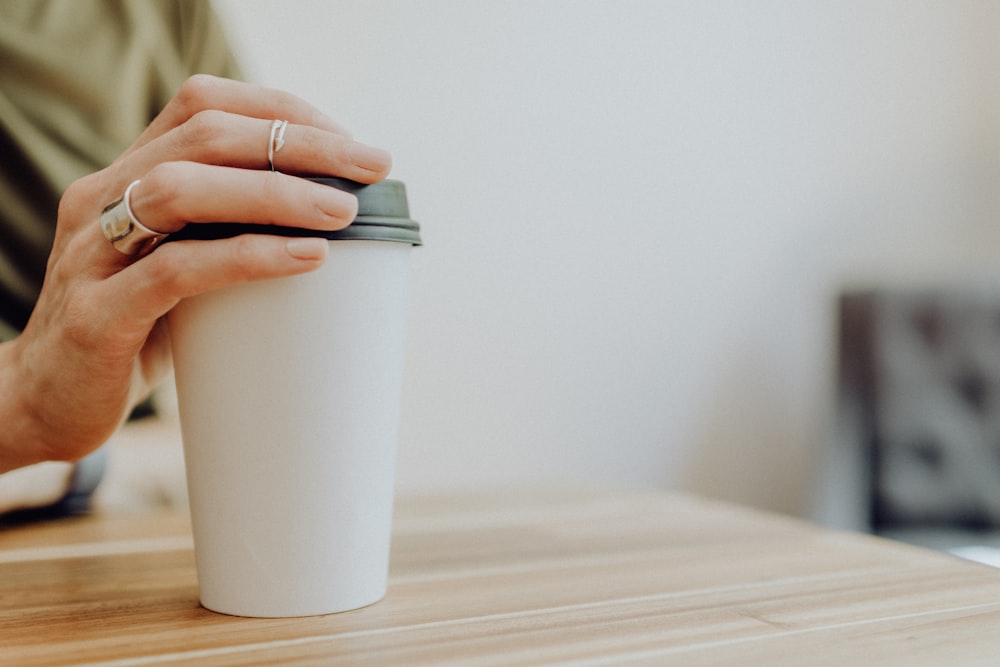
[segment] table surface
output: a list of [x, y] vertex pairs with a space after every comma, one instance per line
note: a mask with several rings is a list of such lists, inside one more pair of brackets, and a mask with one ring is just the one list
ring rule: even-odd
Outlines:
[[184, 514], [102, 515], [0, 529], [0, 663], [21, 666], [61, 664], [349, 665], [768, 665], [994, 665], [1000, 650], [1000, 571], [943, 554], [861, 535], [828, 531], [798, 521], [692, 497], [662, 494], [545, 492], [398, 501], [389, 592], [384, 601], [354, 612], [300, 619], [243, 619], [213, 613], [199, 607], [189, 520]]

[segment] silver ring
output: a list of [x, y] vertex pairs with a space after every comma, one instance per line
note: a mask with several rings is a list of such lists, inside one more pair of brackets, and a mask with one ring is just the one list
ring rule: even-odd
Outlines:
[[268, 161], [271, 171], [275, 171], [273, 160], [275, 154], [279, 152], [285, 143], [284, 139], [284, 135], [288, 125], [288, 121], [275, 119], [272, 123], [270, 133], [268, 148]]
[[142, 224], [136, 217], [132, 209], [130, 199], [131, 191], [141, 180], [135, 180], [127, 186], [122, 197], [104, 208], [100, 217], [100, 222], [104, 235], [115, 249], [126, 255], [135, 256], [144, 256], [168, 235], [152, 230]]

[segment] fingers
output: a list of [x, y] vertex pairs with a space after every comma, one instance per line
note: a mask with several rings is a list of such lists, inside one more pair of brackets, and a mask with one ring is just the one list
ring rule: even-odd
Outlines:
[[351, 133], [310, 104], [292, 94], [251, 84], [205, 75], [196, 75], [189, 78], [175, 96], [133, 145], [130, 151], [134, 151], [160, 136], [182, 125], [200, 112], [213, 109], [266, 120], [277, 118], [284, 119], [296, 124], [310, 126], [349, 138]]
[[[271, 165], [268, 160], [272, 121], [216, 110], [207, 110], [198, 113], [183, 124], [152, 140], [140, 151], [135, 151], [117, 165], [122, 173], [143, 174], [158, 163], [173, 161], [187, 161], [249, 169], [269, 169]], [[316, 175], [328, 174], [366, 183], [377, 182], [387, 175], [391, 167], [391, 156], [387, 151], [354, 141], [343, 135], [307, 125], [290, 123], [285, 132], [283, 146], [273, 154], [273, 168], [287, 173]]]
[[[312, 194], [304, 193], [305, 186], [290, 179], [264, 180], [264, 176], [240, 172], [276, 170], [292, 174], [336, 176], [363, 183], [374, 183], [388, 176], [392, 161], [389, 152], [353, 140], [341, 127], [297, 97], [281, 92], [212, 77], [194, 76], [130, 150], [107, 170], [100, 183], [104, 205], [118, 197], [132, 180], [143, 180], [142, 194], [161, 193], [142, 206], [139, 191], [133, 198], [134, 208], [145, 211], [138, 216], [148, 228], [164, 232], [178, 231], [188, 221], [258, 222], [335, 229], [350, 223], [356, 205], [347, 201], [348, 196], [312, 188]], [[288, 119], [281, 147], [271, 146], [274, 136], [272, 125], [275, 118]], [[214, 173], [197, 165], [228, 168]]]
[[[354, 196], [283, 174], [336, 176], [363, 183], [375, 183], [387, 175], [392, 164], [389, 152], [354, 141], [343, 128], [302, 100], [287, 93], [208, 76], [192, 77], [170, 104], [130, 150], [97, 178], [97, 185], [91, 191], [103, 206], [116, 200], [131, 182], [141, 181], [131, 196], [132, 209], [143, 226], [161, 233], [174, 233], [190, 222], [242, 222], [285, 225], [324, 230], [343, 228], [353, 220], [357, 205]], [[282, 145], [275, 145], [274, 119], [289, 119], [282, 132]]]
[[143, 225], [162, 233], [174, 233], [189, 223], [230, 222], [282, 225], [321, 230], [342, 229], [352, 222], [357, 212], [357, 199], [349, 193], [300, 178], [276, 172], [210, 166], [189, 162], [170, 162], [155, 167], [133, 189], [131, 197], [132, 210]]
[[243, 282], [296, 275], [317, 269], [325, 261], [328, 251], [328, 242], [320, 238], [288, 238], [269, 235], [248, 234], [210, 242], [182, 241], [160, 247], [157, 251], [111, 276], [101, 284], [101, 290], [107, 290], [108, 310], [103, 314], [120, 328], [137, 326], [139, 332], [147, 329], [174, 306], [181, 299]]

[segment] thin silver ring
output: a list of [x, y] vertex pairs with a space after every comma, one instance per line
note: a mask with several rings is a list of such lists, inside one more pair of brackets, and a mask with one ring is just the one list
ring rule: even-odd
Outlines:
[[104, 235], [115, 249], [124, 254], [132, 256], [141, 256], [147, 254], [161, 241], [166, 238], [167, 234], [155, 231], [142, 224], [135, 215], [130, 200], [132, 189], [141, 182], [138, 178], [127, 186], [122, 197], [103, 208], [100, 218], [101, 227]]
[[288, 120], [283, 120], [275, 119], [272, 123], [270, 130], [270, 134], [268, 148], [268, 161], [271, 172], [276, 170], [273, 163], [274, 155], [280, 151], [284, 144], [284, 135], [288, 125]]

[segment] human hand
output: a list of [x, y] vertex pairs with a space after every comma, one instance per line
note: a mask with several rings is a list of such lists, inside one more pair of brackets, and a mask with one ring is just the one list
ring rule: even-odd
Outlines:
[[[102, 208], [120, 197], [129, 183], [140, 180], [131, 193], [131, 208], [144, 226], [169, 235], [189, 224], [209, 222], [246, 222], [331, 230], [349, 226], [358, 208], [354, 196], [289, 174], [337, 176], [369, 184], [385, 178], [392, 162], [389, 153], [354, 141], [348, 132], [305, 102], [289, 94], [199, 74], [191, 78], [135, 143], [110, 166], [71, 185], [60, 202], [56, 233], [41, 294], [22, 336], [0, 347], [0, 420], [7, 432], [0, 436], [0, 472], [43, 460], [76, 460], [100, 446], [116, 430], [132, 407], [170, 367], [169, 343], [162, 317], [182, 298], [245, 281], [293, 275], [318, 268], [326, 258], [327, 242], [319, 238], [292, 238], [254, 234], [209, 241], [182, 241], [166, 244], [141, 257], [124, 255], [107, 242], [99, 223]], [[269, 133], [273, 119], [289, 120], [282, 150], [274, 155], [275, 171], [268, 164]]]

